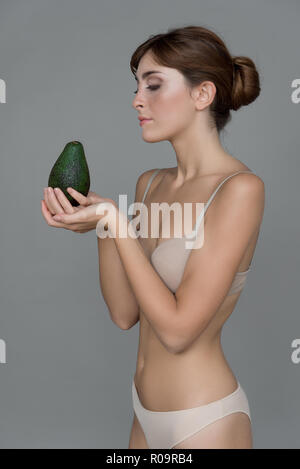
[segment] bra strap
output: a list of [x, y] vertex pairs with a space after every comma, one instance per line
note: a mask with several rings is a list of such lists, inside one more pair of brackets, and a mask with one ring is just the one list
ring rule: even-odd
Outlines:
[[212, 194], [209, 199], [205, 205], [196, 222], [195, 229], [197, 234], [201, 222], [209, 206], [220, 187], [221, 187], [226, 180], [237, 174], [242, 173], [249, 173], [256, 174], [251, 171], [243, 170], [242, 170], [228, 176], [220, 183]]
[[149, 188], [151, 184], [153, 179], [160, 170], [161, 169], [158, 169], [155, 171], [154, 172], [149, 179], [148, 183], [146, 187], [142, 201], [142, 203], [143, 203]]

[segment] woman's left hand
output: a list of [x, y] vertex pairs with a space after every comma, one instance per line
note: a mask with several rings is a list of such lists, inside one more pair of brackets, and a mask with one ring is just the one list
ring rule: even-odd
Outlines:
[[[44, 215], [47, 220], [48, 225], [59, 228], [64, 228], [79, 233], [84, 233], [95, 229], [99, 221], [104, 217], [109, 217], [109, 224], [113, 221], [112, 213], [118, 208], [116, 202], [112, 199], [108, 199], [106, 198], [104, 202], [93, 204], [72, 213], [61, 213], [52, 215], [42, 200]], [[100, 214], [98, 207], [101, 203], [105, 204], [104, 213]]]

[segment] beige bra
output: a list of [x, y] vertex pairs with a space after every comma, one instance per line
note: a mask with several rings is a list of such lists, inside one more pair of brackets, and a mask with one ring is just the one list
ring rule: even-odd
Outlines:
[[[177, 290], [182, 278], [186, 263], [188, 259], [191, 249], [185, 247], [185, 243], [188, 238], [184, 236], [180, 238], [171, 238], [159, 243], [152, 253], [151, 258], [151, 263], [164, 282], [173, 293]], [[229, 291], [228, 296], [238, 292], [243, 289], [248, 272], [251, 270], [250, 265], [247, 271], [241, 272], [237, 272]], [[197, 233], [199, 227], [202, 219], [205, 215], [206, 211], [218, 190], [225, 181], [236, 174], [243, 173], [250, 173], [255, 174], [251, 171], [240, 171], [228, 176], [220, 183], [211, 196], [206, 204], [204, 204], [204, 209], [200, 214], [196, 221], [195, 227], [193, 232]], [[147, 185], [142, 201], [143, 202], [153, 179], [160, 170], [161, 169], [157, 169], [150, 178]]]

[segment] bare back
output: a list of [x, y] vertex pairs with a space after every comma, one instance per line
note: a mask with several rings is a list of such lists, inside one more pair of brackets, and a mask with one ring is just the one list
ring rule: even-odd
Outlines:
[[[199, 406], [221, 398], [230, 393], [237, 387], [237, 381], [224, 356], [221, 344], [221, 335], [222, 327], [233, 311], [242, 291], [226, 297], [210, 323], [198, 339], [194, 341], [190, 348], [179, 354], [172, 354], [167, 351], [160, 342], [140, 308], [140, 330], [136, 372], [134, 380], [141, 401], [147, 410], [158, 411], [168, 411], [184, 409]], [[160, 170], [153, 180], [145, 196], [144, 203], [148, 209], [148, 232], [151, 233], [151, 203], [169, 203], [178, 202], [182, 205], [188, 202], [193, 203], [193, 227], [196, 220], [196, 202], [206, 202], [220, 182], [229, 175], [237, 171], [251, 171], [246, 166], [240, 164], [239, 167], [227, 172], [202, 177], [185, 185], [179, 189], [174, 187], [173, 181], [176, 168], [168, 168]], [[259, 234], [259, 227], [252, 238], [241, 261], [238, 271], [244, 272], [249, 268], [255, 249]], [[159, 245], [165, 242], [167, 238], [161, 238], [161, 225], [158, 238], [138, 238], [150, 262], [152, 254]], [[174, 238], [174, 225], [170, 219], [170, 238]], [[206, 222], [210, 211], [214, 209], [212, 205], [205, 215]]]

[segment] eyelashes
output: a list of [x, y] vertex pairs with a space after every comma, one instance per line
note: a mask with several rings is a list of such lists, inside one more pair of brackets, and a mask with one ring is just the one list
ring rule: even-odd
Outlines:
[[[156, 90], [156, 89], [160, 88], [160, 85], [150, 85], [146, 88], [149, 89], [152, 91]], [[133, 94], [137, 94], [138, 90], [137, 90], [133, 92], [135, 93]]]

